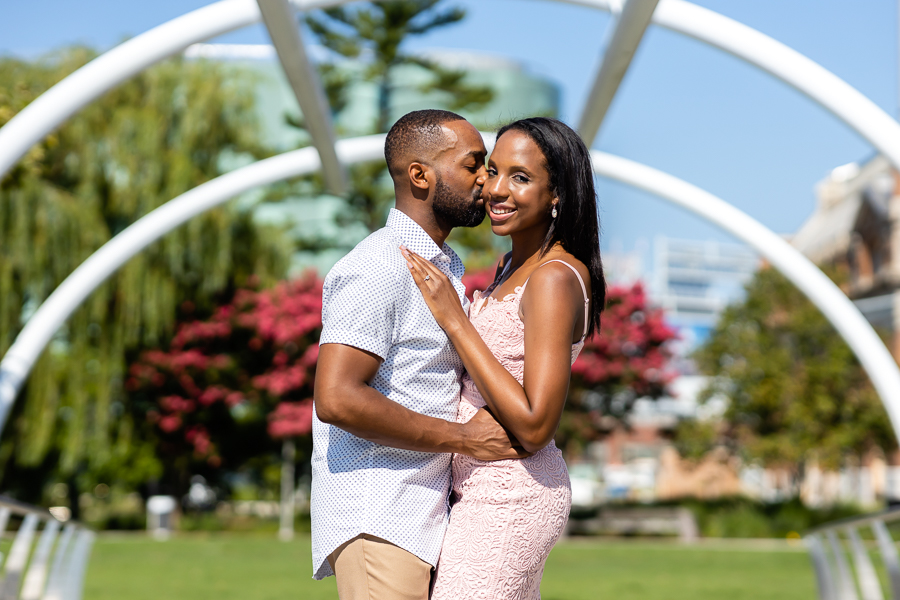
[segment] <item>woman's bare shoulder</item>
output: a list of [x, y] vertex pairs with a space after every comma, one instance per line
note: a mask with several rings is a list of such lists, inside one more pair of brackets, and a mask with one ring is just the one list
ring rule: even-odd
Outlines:
[[[519, 312], [520, 318], [528, 325], [526, 318], [529, 314], [538, 315], [555, 315], [549, 321], [555, 323], [554, 327], [561, 327], [570, 317], [572, 328], [582, 327], [584, 311], [585, 292], [590, 299], [590, 282], [587, 276], [587, 269], [583, 263], [570, 254], [553, 253], [533, 271], [523, 294]], [[586, 286], [583, 292], [582, 285], [574, 275], [573, 268], [577, 271]], [[539, 319], [538, 329], [544, 328]], [[582, 333], [579, 328], [575, 341]]]
[[542, 305], [548, 302], [554, 303], [570, 296], [574, 306], [582, 304], [584, 300], [584, 294], [580, 283], [573, 273], [572, 268], [577, 270], [585, 286], [585, 291], [590, 298], [590, 283], [586, 267], [579, 261], [573, 257], [569, 260], [562, 257], [557, 256], [549, 258], [538, 266], [530, 275], [523, 298], [526, 302], [535, 301]]
[[[537, 278], [538, 282], [543, 281], [550, 284], [554, 279], [557, 283], [566, 279], [573, 279], [571, 266], [576, 270], [585, 286], [588, 295], [590, 295], [590, 272], [586, 265], [580, 260], [570, 253], [560, 249], [560, 250], [548, 254], [545, 259], [536, 269], [532, 275], [531, 280]], [[568, 266], [561, 264], [557, 261], [564, 261]], [[576, 283], [576, 287], [580, 289], [580, 284]]]

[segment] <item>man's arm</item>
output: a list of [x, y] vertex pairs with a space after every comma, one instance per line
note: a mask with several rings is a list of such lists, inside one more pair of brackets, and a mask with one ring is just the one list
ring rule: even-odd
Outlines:
[[350, 346], [328, 342], [321, 346], [318, 359], [314, 394], [316, 413], [320, 420], [364, 439], [386, 446], [413, 451], [443, 453], [462, 453], [481, 460], [496, 460], [529, 456], [487, 411], [481, 410], [466, 424], [454, 423], [417, 413], [389, 399], [368, 384], [374, 378], [382, 359], [375, 354]]

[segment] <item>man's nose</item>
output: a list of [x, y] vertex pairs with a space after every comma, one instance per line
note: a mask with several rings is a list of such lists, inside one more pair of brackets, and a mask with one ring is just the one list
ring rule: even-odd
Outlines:
[[476, 184], [483, 187], [487, 179], [487, 170], [485, 166], [482, 166], [477, 173]]

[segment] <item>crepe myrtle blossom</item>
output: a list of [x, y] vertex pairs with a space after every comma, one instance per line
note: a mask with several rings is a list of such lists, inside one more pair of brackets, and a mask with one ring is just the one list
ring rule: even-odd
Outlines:
[[[163, 444], [175, 455], [186, 451], [196, 459], [214, 466], [243, 459], [237, 438], [264, 431], [273, 439], [304, 436], [311, 432], [312, 394], [321, 328], [322, 281], [311, 271], [298, 279], [284, 282], [268, 290], [239, 289], [229, 303], [218, 307], [205, 319], [184, 320], [179, 325], [167, 349], [147, 350], [131, 365], [126, 383], [127, 391], [144, 402], [148, 422], [157, 428]], [[192, 315], [195, 307], [187, 301], [182, 308], [182, 314]], [[259, 447], [259, 442], [247, 443], [242, 445]]]
[[[129, 370], [126, 388], [145, 401], [147, 418], [174, 452], [185, 451], [215, 467], [223, 462], [223, 446], [249, 423], [260, 423], [271, 440], [309, 435], [311, 429], [312, 393], [321, 327], [322, 281], [311, 271], [298, 279], [282, 283], [269, 290], [238, 289], [231, 302], [216, 308], [208, 318], [182, 321], [167, 350], [146, 350]], [[607, 292], [607, 305], [596, 333], [589, 338], [572, 368], [572, 383], [557, 442], [579, 444], [600, 436], [602, 416], [623, 417], [638, 396], [660, 397], [673, 377], [669, 364], [672, 354], [669, 342], [677, 338], [675, 331], [665, 323], [661, 310], [649, 308], [642, 284], [612, 287]], [[486, 289], [497, 271], [494, 267], [469, 273], [463, 278], [469, 298], [476, 289]]]

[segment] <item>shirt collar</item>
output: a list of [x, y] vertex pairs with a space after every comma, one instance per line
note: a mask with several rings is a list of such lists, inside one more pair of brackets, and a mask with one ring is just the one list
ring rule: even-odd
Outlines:
[[453, 250], [445, 242], [440, 249], [433, 240], [422, 227], [407, 215], [401, 211], [391, 207], [387, 220], [386, 226], [396, 233], [406, 247], [427, 260], [432, 261], [438, 260], [453, 265], [458, 262], [461, 266], [461, 261]]

